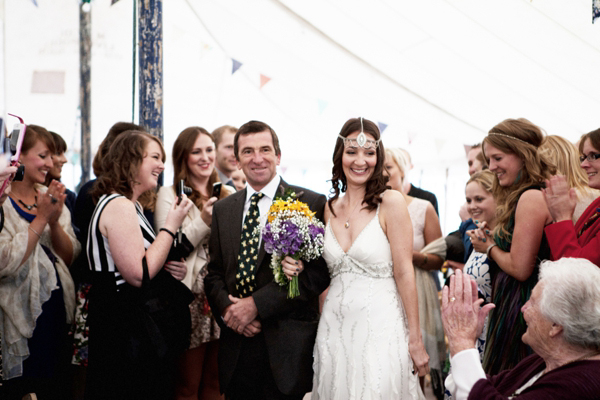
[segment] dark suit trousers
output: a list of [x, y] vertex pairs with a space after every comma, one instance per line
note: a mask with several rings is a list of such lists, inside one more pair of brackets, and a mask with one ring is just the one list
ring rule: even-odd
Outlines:
[[278, 389], [274, 380], [268, 358], [267, 348], [264, 339], [264, 335], [261, 333], [256, 336], [251, 338], [243, 338], [243, 342], [235, 370], [228, 387], [225, 391], [226, 399], [229, 400], [301, 400], [304, 395], [298, 395], [292, 396], [281, 393]]

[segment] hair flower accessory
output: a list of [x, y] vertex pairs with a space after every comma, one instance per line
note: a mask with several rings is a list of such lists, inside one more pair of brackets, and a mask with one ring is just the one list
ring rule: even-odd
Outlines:
[[286, 256], [290, 256], [296, 260], [312, 261], [322, 255], [324, 244], [324, 226], [322, 222], [314, 217], [315, 213], [311, 211], [307, 204], [297, 200], [299, 195], [289, 188], [285, 192], [281, 186], [281, 194], [277, 195], [269, 210], [265, 224], [256, 228], [254, 234], [262, 233], [265, 251], [272, 255], [270, 268], [272, 268], [275, 282], [287, 288], [289, 299], [296, 297], [300, 294], [298, 280], [298, 276], [294, 276], [292, 280], [288, 280], [282, 268], [281, 262]]

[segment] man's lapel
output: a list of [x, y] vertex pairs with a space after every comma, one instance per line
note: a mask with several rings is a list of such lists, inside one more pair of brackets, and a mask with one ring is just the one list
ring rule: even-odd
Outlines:
[[[234, 193], [234, 203], [229, 214], [229, 221], [228, 226], [232, 228], [229, 230], [230, 237], [231, 249], [234, 255], [234, 259], [237, 260], [240, 244], [243, 220], [243, 213], [247, 190], [246, 188], [244, 190]], [[237, 261], [236, 266], [237, 268]]]

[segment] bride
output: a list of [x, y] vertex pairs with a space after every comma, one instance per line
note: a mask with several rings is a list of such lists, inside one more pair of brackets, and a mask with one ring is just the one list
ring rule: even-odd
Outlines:
[[[387, 190], [383, 173], [385, 154], [377, 126], [371, 121], [361, 118], [348, 120], [342, 128], [333, 155], [332, 197], [325, 209], [326, 226], [324, 256], [328, 266], [331, 282], [323, 307], [314, 350], [314, 374], [312, 399], [422, 399], [423, 395], [416, 377], [428, 374], [428, 357], [423, 344], [419, 323], [417, 296], [412, 259], [413, 240], [412, 227], [406, 204], [401, 194], [392, 190]], [[346, 194], [339, 198], [340, 191]]]

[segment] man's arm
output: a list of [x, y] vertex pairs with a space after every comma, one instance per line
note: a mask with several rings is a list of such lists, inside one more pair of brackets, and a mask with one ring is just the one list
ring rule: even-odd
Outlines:
[[229, 292], [226, 284], [225, 267], [223, 263], [222, 253], [220, 239], [219, 214], [217, 205], [213, 211], [211, 227], [211, 233], [209, 241], [209, 248], [210, 260], [207, 267], [208, 273], [204, 280], [204, 287], [207, 298], [215, 318], [222, 328], [224, 323], [221, 317], [224, 316], [226, 308], [233, 303], [229, 298]]

